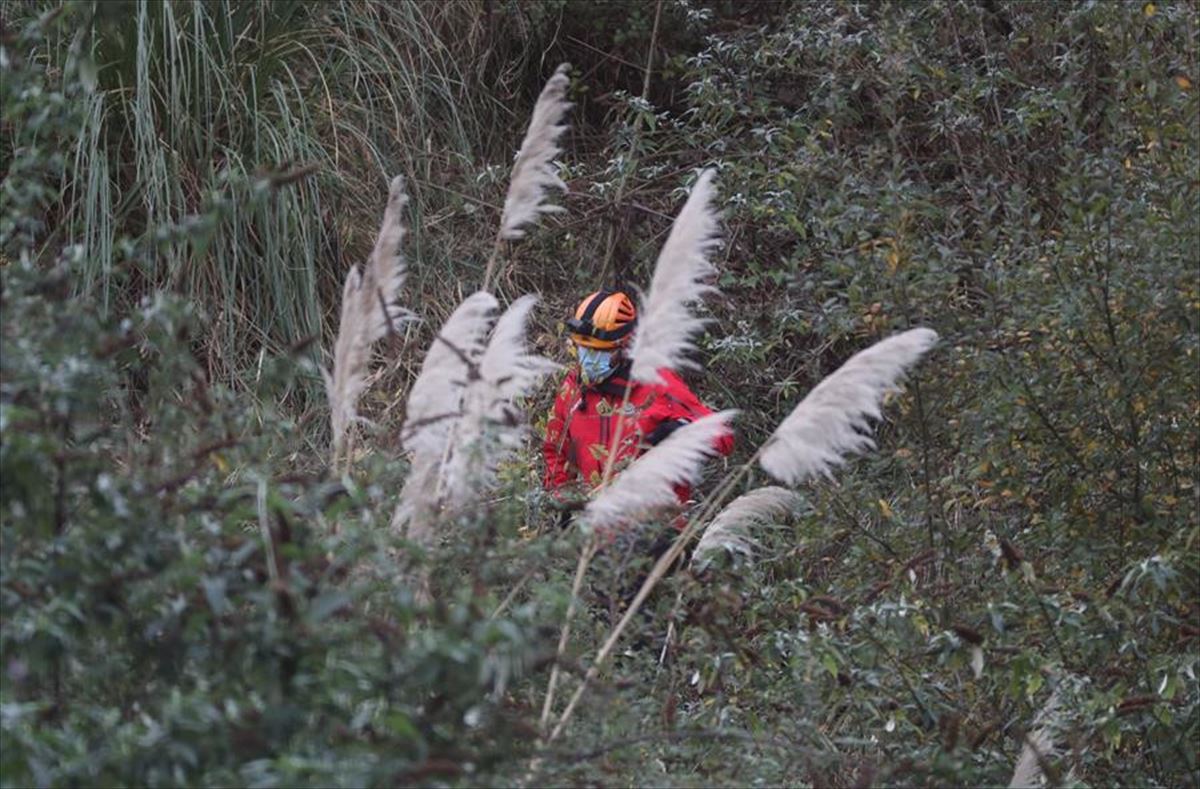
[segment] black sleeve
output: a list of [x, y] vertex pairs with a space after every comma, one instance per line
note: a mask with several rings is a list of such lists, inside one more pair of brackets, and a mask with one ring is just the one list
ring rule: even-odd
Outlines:
[[645, 442], [651, 446], [655, 446], [664, 440], [676, 430], [688, 423], [688, 420], [679, 419], [666, 421], [660, 424], [646, 436]]

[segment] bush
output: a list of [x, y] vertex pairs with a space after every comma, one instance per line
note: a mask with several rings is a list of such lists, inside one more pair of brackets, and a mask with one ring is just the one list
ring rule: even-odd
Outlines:
[[[732, 4], [679, 2], [586, 8], [550, 3], [370, 5], [74, 6], [32, 21], [6, 7], [4, 105], [0, 291], [1, 779], [6, 785], [95, 783], [204, 784], [566, 783], [963, 785], [1007, 783], [1028, 734], [1051, 730], [1050, 783], [1178, 785], [1199, 780], [1200, 386], [1200, 224], [1195, 216], [1200, 158], [1196, 9], [1185, 3]], [[696, 387], [713, 406], [742, 408], [736, 462], [747, 459], [804, 393], [858, 349], [906, 327], [932, 325], [944, 340], [886, 410], [876, 452], [806, 490], [798, 517], [759, 532], [759, 552], [667, 580], [629, 642], [643, 644], [602, 674], [561, 740], [539, 749], [536, 724], [581, 538], [549, 528], [531, 448], [501, 474], [501, 490], [423, 551], [385, 528], [408, 471], [395, 446], [399, 395], [442, 318], [482, 275], [511, 148], [542, 78], [542, 53], [580, 64], [566, 164], [568, 216], [509, 250], [504, 293], [538, 289], [546, 299], [532, 340], [548, 356], [561, 340], [554, 321], [600, 278], [643, 284], [694, 169], [717, 166], [728, 239]], [[330, 476], [310, 341], [329, 321], [346, 260], [366, 254], [383, 192], [358, 186], [402, 169], [413, 188], [412, 272], [404, 300], [426, 320], [386, 345], [390, 363], [363, 405], [375, 423], [346, 477]], [[599, 602], [589, 592], [561, 667], [568, 683], [608, 629]], [[423, 571], [433, 580], [428, 600], [411, 580]], [[649, 91], [641, 95], [647, 53], [655, 66]]]

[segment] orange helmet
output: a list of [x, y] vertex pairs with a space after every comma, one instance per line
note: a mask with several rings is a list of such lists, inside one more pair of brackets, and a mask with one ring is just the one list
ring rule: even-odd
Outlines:
[[569, 319], [566, 324], [572, 341], [581, 346], [598, 349], [611, 349], [624, 346], [629, 340], [637, 320], [636, 309], [631, 299], [624, 293], [619, 291], [601, 290], [588, 295], [579, 305], [573, 318]]

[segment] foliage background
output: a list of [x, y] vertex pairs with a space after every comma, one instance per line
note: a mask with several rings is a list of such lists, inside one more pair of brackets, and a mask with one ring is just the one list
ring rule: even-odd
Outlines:
[[[534, 344], [561, 358], [561, 316], [599, 282], [643, 284], [694, 171], [717, 165], [726, 221], [719, 297], [693, 384], [713, 406], [743, 408], [735, 463], [746, 459], [809, 388], [868, 342], [914, 324], [935, 327], [944, 340], [888, 409], [877, 452], [848, 466], [836, 482], [805, 487], [805, 512], [768, 533], [755, 563], [674, 577], [641, 635], [650, 643], [615, 665], [562, 740], [540, 753], [539, 782], [591, 784], [993, 784], [1007, 781], [1024, 735], [1054, 689], [1066, 700], [1052, 782], [1195, 784], [1200, 723], [1200, 514], [1200, 121], [1197, 13], [1192, 3], [929, 2], [925, 4], [658, 2], [226, 3], [4, 3], [0, 416], [2, 667], [0, 778], [5, 785], [92, 783], [203, 784], [515, 783], [528, 775], [544, 681], [567, 598], [577, 538], [554, 530], [538, 489], [535, 443], [487, 509], [450, 529], [442, 549], [421, 557], [384, 529], [405, 470], [396, 439], [405, 393], [435, 327], [481, 280], [513, 152], [542, 81], [562, 59], [574, 64], [572, 125], [562, 158], [568, 213], [507, 250], [501, 294], [541, 293]], [[351, 475], [336, 480], [324, 468], [327, 414], [316, 368], [333, 332], [343, 272], [367, 254], [391, 173], [404, 173], [413, 195], [404, 303], [424, 318], [380, 348], [380, 375], [364, 405], [373, 421]], [[433, 562], [442, 581], [431, 605], [416, 601], [404, 580], [411, 563]], [[604, 617], [584, 615], [565, 666], [570, 676], [595, 648]], [[491, 617], [515, 582], [530, 576], [513, 605]], [[549, 387], [529, 407], [535, 423], [553, 394]], [[667, 619], [678, 637], [659, 666]]]

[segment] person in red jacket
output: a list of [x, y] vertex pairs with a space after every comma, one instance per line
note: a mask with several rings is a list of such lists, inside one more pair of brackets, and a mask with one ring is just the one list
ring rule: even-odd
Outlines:
[[[625, 352], [636, 325], [637, 315], [633, 301], [622, 291], [601, 290], [586, 296], [567, 325], [577, 363], [561, 383], [547, 426], [543, 449], [545, 464], [544, 486], [565, 508], [580, 504], [601, 484], [610, 455], [615, 452], [613, 475], [683, 425], [712, 413], [674, 372], [666, 369], [658, 370], [664, 384], [649, 384], [632, 381]], [[715, 442], [714, 454], [728, 455], [733, 449], [733, 434], [728, 432]], [[691, 494], [687, 485], [680, 484], [675, 487], [680, 503], [686, 504]]]

